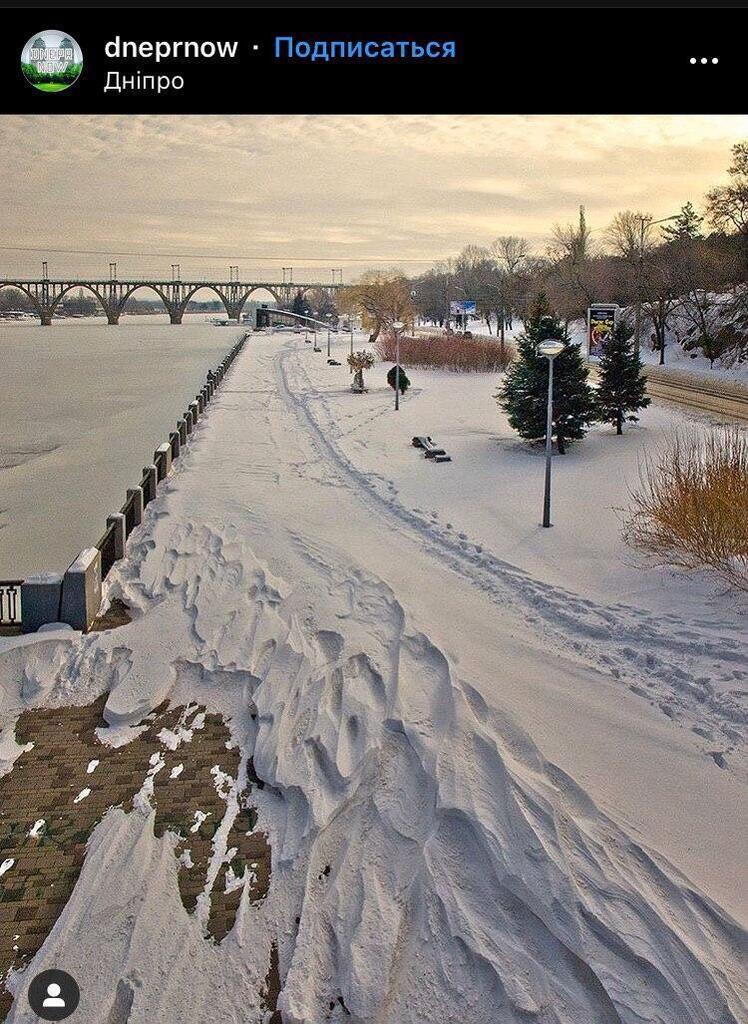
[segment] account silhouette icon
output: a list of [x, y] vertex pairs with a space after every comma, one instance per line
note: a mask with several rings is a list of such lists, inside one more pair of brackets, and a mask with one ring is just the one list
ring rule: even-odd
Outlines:
[[55, 983], [50, 983], [47, 987], [47, 995], [42, 1004], [44, 1008], [60, 1008], [64, 1009], [66, 1006], [65, 1000], [61, 996], [61, 986]]
[[76, 981], [69, 973], [56, 969], [51, 969], [34, 976], [28, 991], [28, 1001], [35, 1014], [41, 1019], [47, 1021], [61, 1021], [73, 1014], [78, 1006], [80, 998], [80, 990]]

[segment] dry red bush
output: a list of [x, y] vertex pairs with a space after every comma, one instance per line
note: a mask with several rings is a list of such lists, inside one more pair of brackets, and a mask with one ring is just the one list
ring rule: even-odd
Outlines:
[[[497, 372], [505, 369], [515, 354], [512, 344], [481, 338], [468, 338], [456, 335], [436, 334], [419, 334], [400, 338], [400, 362], [402, 366], [449, 370], [456, 372]], [[393, 334], [381, 335], [376, 344], [376, 351], [384, 362], [395, 362], [396, 344]]]

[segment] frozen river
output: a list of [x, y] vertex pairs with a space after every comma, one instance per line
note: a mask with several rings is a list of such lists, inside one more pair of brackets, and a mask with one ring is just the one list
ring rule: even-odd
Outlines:
[[83, 547], [94, 545], [104, 530], [107, 515], [121, 508], [127, 488], [139, 483], [143, 466], [151, 462], [154, 449], [165, 440], [206, 376], [241, 333], [239, 329], [213, 327], [199, 314], [174, 327], [165, 316], [125, 316], [119, 326], [108, 326], [103, 319], [57, 321], [50, 327], [0, 322], [0, 363], [3, 386], [0, 407], [0, 578], [19, 578], [39, 570], [64, 570]]

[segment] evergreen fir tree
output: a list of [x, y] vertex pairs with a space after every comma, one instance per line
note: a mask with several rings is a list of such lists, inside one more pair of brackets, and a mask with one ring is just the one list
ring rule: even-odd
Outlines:
[[310, 316], [312, 311], [309, 303], [305, 298], [300, 289], [295, 295], [291, 309], [294, 314], [301, 316]]
[[650, 398], [646, 394], [646, 380], [642, 370], [642, 362], [632, 343], [632, 330], [624, 323], [619, 323], [604, 347], [599, 366], [600, 376], [597, 394], [597, 401], [600, 419], [616, 426], [616, 434], [621, 435], [624, 421], [634, 422], [638, 420], [637, 411], [650, 405]]
[[[398, 382], [401, 394], [404, 394], [410, 386], [411, 383], [403, 367], [400, 366]], [[390, 387], [394, 390], [396, 377], [397, 367], [393, 366], [387, 373], [387, 381]]]
[[681, 209], [680, 213], [673, 222], [662, 227], [662, 234], [667, 242], [695, 240], [703, 237], [701, 228], [704, 218], [698, 214], [692, 203], [688, 201]]
[[518, 340], [518, 354], [507, 372], [497, 397], [500, 406], [508, 415], [510, 425], [526, 440], [545, 440], [548, 380], [548, 359], [538, 352], [539, 343], [548, 339], [558, 339], [564, 342], [564, 350], [554, 359], [553, 404], [552, 430], [557, 442], [559, 454], [565, 454], [566, 443], [583, 438], [589, 425], [596, 417], [596, 406], [594, 396], [588, 382], [588, 371], [578, 345], [571, 343], [562, 322], [551, 312], [545, 296], [541, 294], [525, 325], [525, 330]]

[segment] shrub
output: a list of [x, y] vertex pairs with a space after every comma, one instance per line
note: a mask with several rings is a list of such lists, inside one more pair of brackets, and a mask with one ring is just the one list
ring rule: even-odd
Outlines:
[[353, 390], [362, 391], [365, 389], [363, 374], [364, 369], [370, 369], [374, 364], [374, 356], [368, 351], [362, 350], [347, 355], [347, 362], [351, 372], [354, 373]]
[[[507, 343], [502, 347], [498, 340], [484, 339], [442, 334], [420, 335], [400, 338], [400, 366], [442, 369], [458, 372], [497, 372], [506, 368], [514, 354], [513, 346]], [[396, 362], [396, 342], [394, 336], [388, 334], [379, 337], [376, 344], [377, 353], [384, 362]]]
[[412, 384], [401, 364], [398, 376], [397, 371], [397, 366], [393, 366], [387, 373], [387, 382], [394, 391], [396, 385], [396, 376], [400, 391], [403, 395]]
[[654, 459], [647, 455], [640, 467], [640, 489], [632, 494], [632, 504], [624, 520], [624, 538], [631, 545], [655, 558], [658, 564], [671, 564], [688, 570], [705, 569], [739, 590], [748, 591], [748, 434], [738, 427], [714, 429], [705, 436], [692, 432], [676, 434]]

